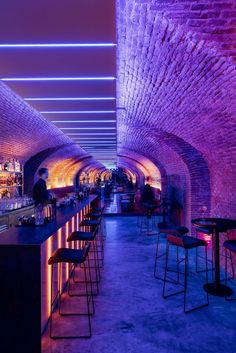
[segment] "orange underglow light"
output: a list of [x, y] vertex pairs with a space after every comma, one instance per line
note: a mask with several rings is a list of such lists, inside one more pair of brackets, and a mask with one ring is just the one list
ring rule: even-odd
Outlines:
[[[51, 289], [51, 265], [50, 267], [47, 263], [47, 278], [46, 282], [47, 288], [47, 311], [48, 317], [50, 316], [50, 312], [51, 308], [50, 307]], [[47, 259], [49, 259], [51, 257], [52, 253], [52, 237], [49, 237], [47, 241], [46, 249], [47, 253]]]
[[[66, 228], [66, 237], [65, 241], [68, 237], [69, 235], [69, 222], [67, 222], [65, 226]], [[69, 277], [69, 265], [70, 264], [66, 263], [66, 281]], [[66, 245], [67, 249], [69, 247], [69, 243], [67, 242], [66, 241]]]
[[[62, 229], [60, 228], [57, 233], [58, 237], [58, 248], [61, 248], [62, 246]], [[59, 270], [58, 272], [58, 287], [59, 285], [60, 281], [59, 280]], [[62, 284], [61, 282], [60, 291], [62, 291]], [[58, 289], [60, 288], [56, 288]]]

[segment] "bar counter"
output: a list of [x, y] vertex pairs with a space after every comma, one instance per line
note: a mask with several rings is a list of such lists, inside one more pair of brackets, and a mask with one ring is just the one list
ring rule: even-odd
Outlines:
[[[47, 263], [50, 256], [58, 247], [73, 247], [73, 245], [66, 242], [67, 236], [73, 231], [77, 229], [79, 224], [91, 206], [97, 206], [98, 199], [96, 195], [91, 195], [86, 199], [77, 203], [73, 206], [67, 206], [58, 210], [56, 219], [46, 225], [40, 227], [32, 226], [14, 227], [0, 234], [0, 315], [1, 319], [0, 332], [0, 352], [9, 353], [23, 352], [26, 353], [41, 353], [41, 336], [47, 324], [50, 312], [51, 278], [51, 274], [50, 267]], [[66, 264], [63, 268], [63, 284], [65, 284], [69, 275], [69, 268]], [[58, 288], [58, 276], [54, 276], [55, 280], [53, 283], [53, 292], [56, 292]]]

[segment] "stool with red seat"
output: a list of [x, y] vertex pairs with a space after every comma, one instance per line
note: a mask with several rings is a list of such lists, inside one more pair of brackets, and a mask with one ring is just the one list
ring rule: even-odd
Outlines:
[[160, 239], [161, 234], [165, 234], [165, 236], [172, 234], [172, 235], [181, 236], [188, 233], [189, 231], [187, 227], [183, 226], [177, 226], [169, 224], [168, 224], [165, 222], [161, 222], [159, 223], [158, 224], [158, 229], [156, 246], [156, 250], [154, 268], [154, 277], [157, 279], [163, 280], [163, 277], [160, 277], [160, 275], [158, 275], [158, 260], [163, 257], [166, 256], [166, 252], [160, 253], [162, 254], [159, 253]]
[[[206, 269], [205, 267], [206, 277], [206, 283], [208, 283], [207, 255], [207, 243], [203, 240], [185, 235], [181, 236], [173, 235], [167, 235], [166, 252], [166, 259], [164, 279], [163, 288], [163, 295], [162, 293], [163, 298], [167, 298], [184, 292], [184, 312], [187, 313], [191, 312], [209, 305], [208, 293], [206, 291], [206, 303], [190, 308], [192, 309], [187, 309], [187, 289], [189, 270], [189, 250], [194, 249], [198, 247], [205, 247], [205, 261]], [[184, 251], [184, 255], [185, 255], [183, 259], [179, 260], [177, 252], [177, 281], [173, 280], [172, 283], [175, 284], [180, 284], [183, 286], [183, 290], [178, 291], [170, 294], [166, 294], [166, 283], [171, 281], [167, 281], [167, 274], [170, 269], [168, 268], [169, 250], [170, 246], [174, 246], [178, 248], [182, 248]], [[179, 268], [180, 263], [184, 261], [184, 283], [180, 283], [179, 278], [180, 273]]]

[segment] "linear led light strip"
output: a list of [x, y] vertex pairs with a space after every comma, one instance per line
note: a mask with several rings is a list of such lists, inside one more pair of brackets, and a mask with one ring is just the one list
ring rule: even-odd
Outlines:
[[74, 48], [93, 47], [113, 47], [117, 45], [114, 43], [39, 43], [23, 44], [13, 43], [10, 43], [6, 44], [0, 44], [0, 48]]
[[29, 97], [31, 98], [26, 98], [23, 100], [28, 101], [97, 101], [112, 100], [116, 100], [116, 98], [114, 97], [63, 97], [59, 98], [59, 97], [54, 98], [42, 97], [35, 98], [33, 97]]
[[0, 79], [3, 81], [11, 81], [15, 82], [20, 81], [88, 81], [86, 80], [93, 81], [99, 80], [101, 81], [114, 80], [117, 78], [113, 77], [4, 77]]
[[91, 142], [87, 141], [89, 142], [84, 141], [80, 141], [81, 144], [86, 145], [94, 146], [99, 145], [116, 145], [116, 141], [95, 141]]
[[105, 141], [107, 140], [102, 141], [98, 140], [98, 141], [93, 140], [95, 141], [86, 141], [78, 139], [76, 140], [72, 140], [75, 142], [82, 144], [90, 145], [94, 144], [93, 145], [111, 144], [115, 145], [114, 144], [116, 145], [117, 144], [116, 140], [111, 140]]
[[95, 144], [86, 144], [80, 143], [80, 145], [86, 147], [84, 146], [92, 148], [99, 147], [103, 148], [104, 145], [104, 148], [109, 147], [116, 148], [116, 144], [115, 143], [111, 143]]
[[87, 147], [87, 149], [96, 153], [105, 152], [109, 153], [113, 153], [116, 152], [116, 148], [109, 149], [107, 150], [104, 148], [100, 148], [96, 149], [95, 147], [91, 148], [92, 147], [88, 148], [90, 147], [80, 146], [86, 149]]
[[74, 136], [72, 135], [81, 136], [79, 135], [84, 136], [85, 134], [88, 138], [88, 134], [90, 136], [109, 136], [107, 135], [112, 136], [116, 136], [116, 133], [101, 133], [103, 132], [97, 133], [86, 133], [80, 132], [82, 133], [67, 133], [67, 136]]
[[116, 137], [72, 137], [72, 138], [80, 141], [81, 140], [86, 140], [84, 141], [83, 142], [89, 141], [93, 142], [92, 140], [101, 142], [105, 141], [103, 140], [111, 142], [112, 141], [116, 141]]
[[72, 111], [74, 110], [70, 110], [68, 111], [40, 111], [40, 113], [45, 114], [96, 114], [103, 114], [114, 113], [117, 111], [113, 110], [93, 110], [95, 111], [87, 110], [80, 110]]
[[65, 127], [61, 128], [63, 127], [59, 128], [62, 130], [116, 130], [116, 127], [73, 127], [63, 128]]
[[55, 121], [50, 121], [53, 123], [114, 123], [117, 121], [115, 120], [65, 120], [67, 121], [63, 120], [57, 120]]

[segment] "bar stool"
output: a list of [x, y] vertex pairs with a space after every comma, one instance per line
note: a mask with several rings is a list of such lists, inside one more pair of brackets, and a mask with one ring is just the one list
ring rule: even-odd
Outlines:
[[[170, 235], [182, 236], [188, 233], [189, 231], [189, 229], [187, 227], [183, 226], [176, 226], [168, 224], [164, 222], [160, 222], [159, 224], [158, 222], [158, 229], [156, 246], [156, 250], [154, 268], [154, 277], [157, 279], [163, 280], [163, 278], [157, 275], [158, 270], [157, 266], [158, 262], [158, 259], [162, 258], [162, 257], [166, 256], [166, 252], [159, 254], [159, 248], [160, 236], [161, 234]], [[178, 247], [177, 249], [177, 254], [178, 252]]]
[[[228, 240], [223, 243], [223, 246], [225, 250], [225, 285], [227, 286], [228, 277], [227, 273], [228, 267], [228, 259], [230, 259], [231, 261], [231, 266], [233, 265], [232, 263], [232, 253], [236, 254], [236, 240]], [[226, 297], [226, 300], [231, 301], [236, 300], [236, 298], [230, 298]], [[233, 279], [234, 277], [234, 268], [233, 270]], [[228, 257], [228, 253], [229, 251], [229, 255]]]
[[102, 268], [104, 264], [104, 239], [102, 235], [101, 222], [101, 217], [97, 219], [86, 219], [86, 218], [82, 221], [80, 222], [79, 227], [88, 227], [89, 231], [93, 231], [92, 232], [96, 230], [96, 227], [98, 230], [98, 235], [95, 240], [96, 241], [98, 257], [98, 263], [100, 268]]
[[157, 205], [152, 203], [141, 203], [141, 206], [143, 210], [143, 214], [140, 219], [140, 231], [141, 233], [145, 233], [148, 235], [153, 235], [153, 228], [157, 227], [156, 226], [155, 221], [154, 211], [157, 207]]
[[[95, 240], [96, 239], [97, 231], [97, 227], [94, 232], [76, 231], [72, 232], [67, 239], [67, 242], [88, 242], [92, 245], [93, 249], [94, 250], [90, 249], [90, 251], [88, 254], [88, 259], [90, 263], [90, 253], [94, 253], [93, 261], [94, 259], [94, 266], [91, 266], [89, 263], [90, 269], [94, 268], [95, 270], [95, 280], [91, 280], [91, 283], [96, 285], [96, 292], [92, 291], [94, 296], [98, 294], [99, 292], [99, 285], [98, 287], [100, 280], [100, 269], [98, 265], [98, 253], [97, 244]], [[79, 281], [74, 279], [73, 277], [74, 283], [85, 283], [85, 281]]]
[[99, 214], [102, 219], [101, 220], [102, 235], [103, 239], [106, 239], [106, 221], [105, 223], [104, 218], [105, 204], [104, 206], [96, 208], [91, 208], [89, 212], [86, 216], [89, 215], [91, 215], [91, 217], [95, 217], [95, 218], [99, 216]]
[[101, 206], [103, 207], [95, 207], [91, 209], [96, 212], [100, 212], [104, 213], [105, 207], [105, 205]]
[[[212, 236], [212, 232], [211, 229], [202, 227], [195, 227], [196, 235], [196, 236], [199, 240], [199, 234], [203, 233], [204, 234], [211, 236]], [[199, 258], [203, 259], [204, 258], [203, 256], [199, 254], [199, 249], [197, 246], [196, 251], [196, 262], [195, 264], [196, 268], [196, 272], [198, 273], [206, 271], [204, 270], [199, 270], [198, 265], [198, 260]], [[213, 277], [214, 269], [214, 260], [213, 247], [212, 245], [211, 259], [208, 259], [208, 262], [211, 262], [211, 268], [208, 268], [208, 271], [211, 272]]]
[[[89, 292], [88, 286], [87, 269], [85, 264], [90, 248], [90, 243], [82, 249], [78, 250], [79, 249], [61, 248], [57, 249], [48, 260], [48, 265], [51, 265], [51, 287], [50, 310], [50, 338], [55, 339], [61, 339], [84, 338], [91, 338], [91, 320], [90, 316], [94, 314], [90, 310], [90, 301], [92, 301], [93, 309], [94, 311], [94, 304], [92, 291]], [[85, 313], [74, 313], [76, 312], [68, 313], [62, 313], [61, 308], [61, 299], [62, 293], [61, 289], [62, 273], [62, 263], [74, 264], [75, 265], [80, 265], [84, 272], [86, 296], [87, 312]], [[84, 316], [84, 315], [88, 317], [88, 321], [89, 335], [83, 335], [63, 336], [53, 335], [53, 310], [58, 297], [59, 314], [63, 316]], [[58, 290], [55, 297], [53, 299], [53, 269], [55, 264], [59, 264], [59, 273]], [[89, 268], [89, 273], [90, 279], [91, 281], [91, 273]], [[75, 296], [81, 296], [79, 293]], [[68, 287], [70, 284], [68, 280]]]
[[[207, 234], [208, 235], [212, 237], [213, 237], [213, 234], [211, 229], [209, 228], [199, 227], [195, 227], [197, 238], [199, 238], [199, 233]], [[214, 248], [212, 245], [211, 259], [208, 259], [208, 262], [211, 262], [211, 268], [208, 268], [208, 272], [212, 272], [212, 278], [214, 275], [214, 269], [215, 271], [214, 264]], [[203, 256], [200, 255], [198, 250], [200, 249], [196, 248], [196, 273], [205, 272], [205, 270], [199, 270], [198, 267], [198, 259], [201, 258], [203, 259]], [[228, 277], [228, 279], [230, 279], [234, 278], [234, 269], [232, 257], [232, 253], [230, 251], [229, 256], [231, 266], [232, 276]], [[226, 234], [226, 238], [228, 242], [229, 240], [229, 234], [227, 230]], [[222, 253], [221, 256], [225, 257], [226, 256], [225, 251], [223, 255]]]
[[[185, 235], [181, 237], [174, 235], [167, 235], [166, 252], [166, 261], [164, 279], [162, 296], [166, 299], [167, 298], [179, 294], [184, 293], [184, 312], [187, 313], [191, 312], [209, 305], [209, 300], [208, 293], [206, 293], [207, 302], [201, 305], [194, 307], [190, 309], [186, 309], [187, 305], [187, 286], [189, 271], [188, 253], [190, 249], [194, 249], [202, 246], [205, 248], [206, 278], [206, 282], [208, 283], [207, 259], [207, 243], [203, 240], [192, 237]], [[185, 289], [166, 295], [165, 293], [167, 278], [167, 272], [169, 271], [168, 266], [169, 248], [171, 245], [184, 249], [185, 255], [183, 259], [179, 260], [178, 257], [176, 258], [177, 262], [177, 274], [178, 276], [177, 281], [173, 280], [172, 281], [173, 284], [178, 284], [182, 285]], [[179, 264], [184, 261], [184, 283], [180, 283], [179, 278], [180, 271], [179, 270]]]

